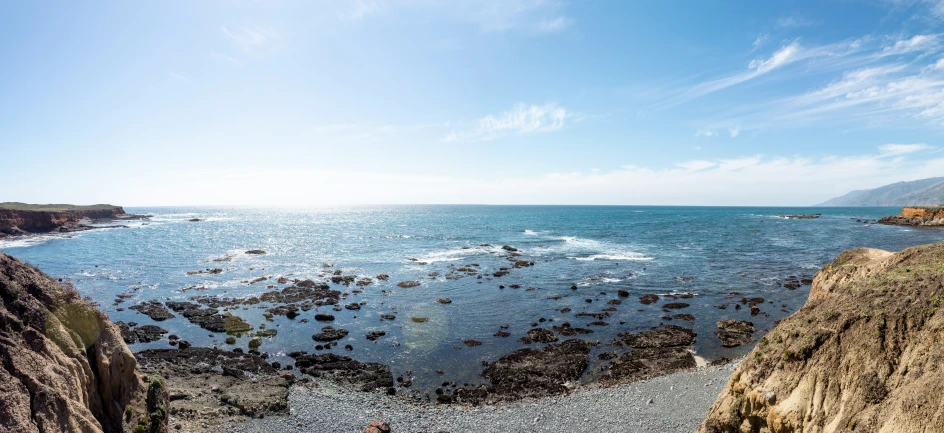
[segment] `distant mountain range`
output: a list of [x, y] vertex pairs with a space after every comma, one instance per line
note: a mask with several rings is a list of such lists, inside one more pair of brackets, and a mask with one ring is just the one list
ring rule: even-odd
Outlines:
[[912, 205], [921, 206], [940, 205], [944, 204], [944, 177], [931, 178], [907, 182], [899, 182], [869, 190], [857, 190], [816, 205], [817, 206], [908, 206]]

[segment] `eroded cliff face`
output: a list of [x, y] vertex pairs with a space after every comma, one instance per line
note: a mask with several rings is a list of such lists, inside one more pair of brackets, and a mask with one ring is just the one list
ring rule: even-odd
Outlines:
[[47, 211], [15, 210], [0, 208], [0, 235], [18, 235], [32, 233], [46, 233], [63, 229], [68, 230], [77, 227], [83, 219], [97, 220], [106, 219], [123, 219], [127, 215], [122, 207], [116, 206], [112, 208], [55, 212]]
[[894, 254], [880, 250], [860, 249], [846, 251], [816, 275], [809, 299], [803, 308], [782, 322], [763, 338], [737, 369], [709, 412], [699, 431], [704, 432], [902, 432], [944, 432], [944, 399], [940, 392], [944, 379], [944, 244], [933, 244], [906, 249]]
[[879, 220], [879, 224], [920, 226], [944, 226], [944, 207], [935, 206], [933, 207], [907, 207], [903, 208], [900, 214], [896, 216], [885, 217]]
[[75, 290], [58, 284], [35, 268], [0, 252], [0, 373], [0, 432], [114, 432], [129, 431], [145, 411], [144, 396], [147, 390], [143, 375], [137, 372], [135, 358], [123, 341], [116, 326], [103, 314], [81, 299]]

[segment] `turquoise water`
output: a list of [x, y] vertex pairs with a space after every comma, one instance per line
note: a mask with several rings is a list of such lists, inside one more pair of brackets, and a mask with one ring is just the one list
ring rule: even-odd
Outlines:
[[[601, 342], [596, 351], [615, 350], [605, 345], [619, 332], [638, 330], [665, 323], [693, 326], [698, 334], [695, 353], [708, 359], [741, 355], [750, 348], [723, 349], [713, 334], [716, 321], [725, 318], [752, 320], [763, 331], [804, 303], [809, 287], [789, 290], [778, 285], [790, 276], [809, 277], [846, 248], [869, 247], [891, 250], [944, 240], [944, 231], [864, 224], [854, 219], [874, 219], [899, 212], [899, 208], [747, 208], [540, 206], [389, 206], [314, 209], [130, 208], [126, 211], [155, 215], [146, 225], [135, 222], [124, 228], [1, 242], [0, 250], [38, 266], [48, 274], [70, 280], [83, 295], [92, 299], [114, 320], [154, 323], [147, 317], [125, 308], [145, 300], [182, 300], [201, 295], [240, 297], [262, 294], [280, 276], [323, 281], [324, 263], [358, 276], [391, 275], [388, 282], [377, 281], [358, 295], [345, 286], [331, 285], [349, 294], [347, 302], [366, 302], [360, 311], [329, 311], [338, 319], [331, 325], [352, 331], [331, 351], [390, 365], [396, 376], [412, 370], [416, 389], [431, 389], [444, 380], [475, 383], [483, 361], [491, 361], [523, 345], [517, 340], [541, 318], [553, 320], [542, 327], [566, 322], [596, 331], [581, 337]], [[315, 309], [293, 320], [278, 316], [266, 325], [279, 333], [264, 340], [260, 350], [285, 363], [287, 351], [315, 351], [311, 336], [324, 325], [313, 320]], [[500, 278], [446, 279], [449, 268], [478, 263], [482, 275], [509, 266], [502, 245], [517, 247], [534, 266], [514, 270]], [[638, 295], [692, 293], [691, 307], [671, 312], [695, 315], [694, 323], [662, 320], [664, 299], [654, 305], [640, 305]], [[198, 345], [224, 345], [224, 335], [213, 336], [179, 316], [156, 324]], [[720, 310], [714, 307], [743, 297], [763, 297], [762, 314], [751, 317], [748, 308]], [[264, 322], [262, 303], [232, 311], [257, 327]], [[597, 312], [612, 307], [607, 326], [586, 326], [596, 319], [574, 317], [578, 312]], [[778, 214], [823, 213], [819, 220], [787, 220]], [[190, 271], [221, 266], [225, 272], [215, 275], [186, 275]], [[632, 292], [619, 306], [607, 305], [621, 288]], [[388, 332], [374, 344], [363, 337], [371, 329]], [[421, 286], [402, 290], [395, 284], [407, 280], [421, 281]], [[599, 365], [595, 356], [585, 380], [592, 380]], [[395, 322], [380, 322], [379, 315], [396, 312]], [[134, 296], [120, 305], [112, 305], [117, 294]], [[131, 347], [168, 347], [166, 340]], [[482, 346], [466, 347], [461, 340], [481, 340]], [[245, 255], [248, 249], [265, 249], [266, 255]], [[505, 325], [512, 337], [493, 337]], [[272, 277], [253, 286], [245, 282], [260, 277]], [[413, 323], [409, 317], [429, 317], [426, 323]], [[191, 286], [206, 287], [205, 291], [180, 291]], [[438, 304], [436, 298], [450, 297], [452, 304]], [[249, 337], [242, 337], [236, 346], [245, 348]], [[211, 261], [229, 254], [231, 262]]]

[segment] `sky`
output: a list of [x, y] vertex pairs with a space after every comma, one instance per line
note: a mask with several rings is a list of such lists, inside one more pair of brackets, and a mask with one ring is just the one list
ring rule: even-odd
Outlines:
[[812, 205], [853, 190], [944, 174], [944, 0], [690, 1], [490, 0], [259, 0], [189, 1], [4, 2], [0, 11], [0, 200], [39, 203], [110, 203], [128, 206], [189, 205], [299, 206], [414, 203], [709, 205]]

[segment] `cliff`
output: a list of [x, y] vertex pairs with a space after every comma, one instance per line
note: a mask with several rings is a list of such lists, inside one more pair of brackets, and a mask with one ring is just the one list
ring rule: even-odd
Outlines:
[[925, 226], [944, 226], [944, 207], [937, 206], [923, 207], [916, 206], [914, 207], [905, 207], [899, 215], [885, 217], [877, 221], [881, 224], [892, 225]]
[[859, 190], [831, 199], [815, 206], [908, 206], [912, 205], [929, 206], [944, 204], [944, 177], [937, 177], [905, 182], [899, 182], [868, 190]]
[[118, 220], [141, 219], [146, 216], [127, 214], [121, 206], [103, 205], [84, 206], [62, 205], [32, 205], [21, 203], [6, 202], [0, 204], [0, 237], [34, 233], [65, 232], [89, 229], [86, 223]]
[[[142, 375], [136, 371], [136, 360], [121, 338], [118, 327], [109, 321], [108, 317], [83, 301], [75, 290], [58, 284], [35, 268], [0, 252], [0, 377], [0, 431], [18, 433], [59, 432], [118, 432], [129, 431], [140, 423], [147, 431], [166, 431], [166, 421], [159, 421], [162, 408], [146, 406], [147, 385]], [[157, 403], [165, 390], [151, 386]]]
[[875, 432], [944, 432], [944, 400], [938, 392], [944, 380], [944, 271], [944, 243], [909, 248], [895, 254], [873, 249], [848, 250], [816, 274], [808, 300], [802, 309], [781, 322], [763, 338], [735, 371], [703, 422], [699, 432], [755, 432], [760, 433], [807, 432], [824, 433], [852, 431]]

